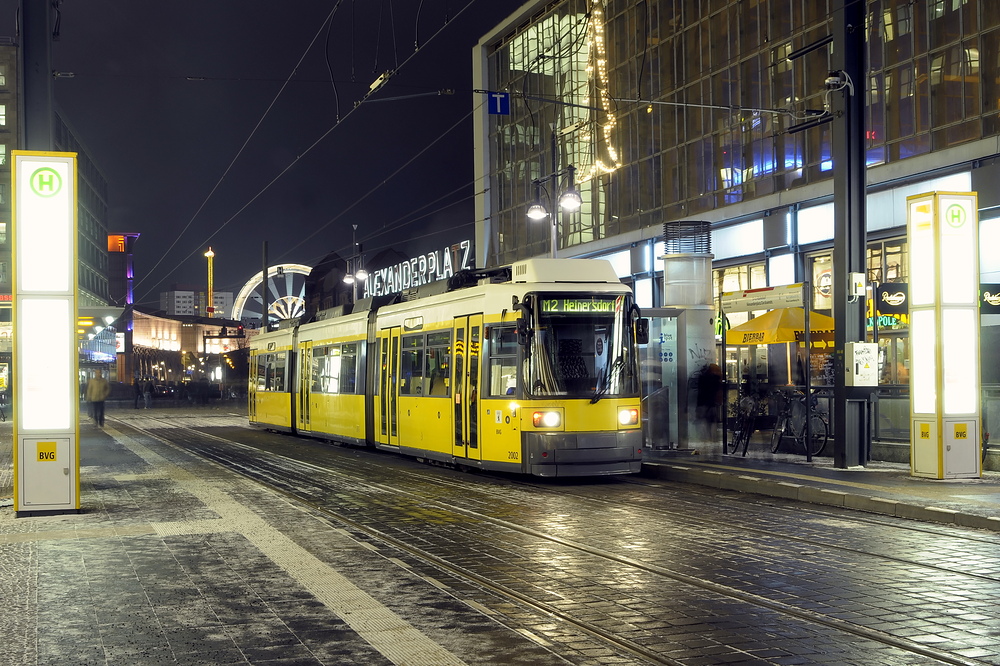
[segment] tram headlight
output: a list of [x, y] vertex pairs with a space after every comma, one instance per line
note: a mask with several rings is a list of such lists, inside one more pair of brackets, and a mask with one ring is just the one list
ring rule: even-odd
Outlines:
[[561, 414], [556, 411], [537, 411], [532, 414], [532, 422], [534, 427], [539, 428], [558, 428], [561, 424]]
[[618, 416], [619, 423], [624, 426], [633, 425], [637, 425], [639, 418], [639, 410], [634, 408], [620, 409]]

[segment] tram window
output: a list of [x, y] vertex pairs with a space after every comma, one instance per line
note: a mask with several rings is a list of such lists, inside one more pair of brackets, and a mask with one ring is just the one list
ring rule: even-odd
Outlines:
[[399, 393], [403, 395], [423, 395], [423, 369], [424, 335], [402, 337], [402, 343]]
[[285, 384], [286, 368], [286, 356], [285, 352], [258, 355], [257, 360], [257, 389], [263, 391], [284, 391], [286, 388]]
[[312, 393], [321, 393], [326, 392], [325, 387], [327, 383], [325, 380], [326, 375], [325, 368], [329, 347], [314, 347], [312, 350], [312, 355], [310, 371], [311, 375], [310, 384]]
[[341, 351], [340, 393], [356, 393], [357, 366], [358, 358], [358, 345], [355, 343], [342, 345]]
[[323, 393], [332, 394], [341, 392], [342, 355], [340, 346], [328, 346], [324, 347], [313, 348], [312, 377], [312, 390], [317, 393]]
[[266, 360], [267, 355], [263, 354], [255, 356], [256, 371], [255, 374], [256, 391], [264, 391], [266, 386], [267, 365]]
[[450, 395], [449, 387], [451, 354], [450, 350], [451, 340], [451, 332], [445, 332], [431, 333], [427, 335], [427, 347], [426, 390], [424, 395], [443, 397]]
[[489, 330], [489, 376], [488, 383], [490, 396], [499, 396], [514, 395], [516, 391], [517, 373], [517, 353], [518, 349], [516, 327], [494, 327]]

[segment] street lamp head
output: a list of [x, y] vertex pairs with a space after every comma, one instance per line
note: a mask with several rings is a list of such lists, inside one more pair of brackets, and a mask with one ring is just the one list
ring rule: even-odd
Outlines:
[[582, 205], [582, 199], [575, 186], [575, 167], [571, 164], [567, 169], [569, 183], [569, 187], [561, 196], [559, 202], [561, 208], [566, 211], [573, 212], [579, 210]]
[[582, 205], [582, 199], [575, 186], [571, 185], [569, 189], [561, 195], [559, 202], [561, 208], [565, 211], [574, 212], [580, 209]]
[[536, 202], [529, 207], [526, 214], [529, 219], [536, 221], [544, 220], [548, 215], [546, 208], [540, 202]]
[[355, 276], [357, 280], [362, 281], [366, 280], [368, 276], [368, 272], [362, 268], [356, 271]]
[[349, 273], [344, 276], [343, 281], [344, 283], [349, 284], [353, 284], [355, 281], [355, 275]]

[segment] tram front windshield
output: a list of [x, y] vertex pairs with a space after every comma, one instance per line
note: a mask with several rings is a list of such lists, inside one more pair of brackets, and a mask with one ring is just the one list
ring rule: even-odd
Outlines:
[[606, 396], [633, 396], [638, 394], [638, 379], [636, 369], [636, 354], [631, 325], [631, 297], [627, 295], [594, 295], [538, 294], [535, 303], [535, 323], [526, 356], [527, 393], [537, 396], [558, 395], [599, 399]]

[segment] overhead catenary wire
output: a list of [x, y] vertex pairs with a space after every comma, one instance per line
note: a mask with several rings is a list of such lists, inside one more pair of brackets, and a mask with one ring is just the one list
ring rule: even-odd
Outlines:
[[443, 132], [426, 146], [408, 160], [401, 164], [391, 173], [352, 203], [344, 208], [335, 216], [315, 229], [308, 235], [303, 238], [295, 245], [287, 249], [281, 256], [286, 256], [294, 250], [341, 218], [357, 206], [369, 196], [406, 168], [431, 148], [447, 136], [450, 132], [470, 118], [478, 110], [475, 108], [458, 120], [448, 129]]
[[[187, 223], [167, 249], [160, 254], [160, 258], [148, 272], [147, 276], [152, 274], [166, 259], [168, 254], [177, 244], [193, 223], [223, 182], [275, 105], [322, 31], [323, 26], [321, 26], [304, 51], [252, 130], [226, 168]], [[331, 21], [341, 4], [342, 0], [337, 0], [323, 25]], [[137, 281], [133, 287], [134, 290], [148, 279], [144, 277]], [[200, 246], [187, 255], [185, 260], [200, 251]]]
[[[186, 261], [200, 252], [200, 248], [211, 240], [248, 207], [268, 190], [304, 157], [308, 154], [360, 107], [376, 90], [371, 90], [336, 122], [303, 151], [234, 213], [219, 225], [203, 242], [198, 245], [177, 264]], [[152, 273], [165, 259], [168, 252], [176, 245], [226, 177], [240, 155], [284, 90], [326, 25], [325, 20], [285, 82], [237, 154], [196, 212], [175, 240], [148, 274]], [[424, 43], [410, 54], [397, 66], [397, 70], [407, 64], [450, 25], [451, 20], [463, 14], [476, 0], [469, 0], [455, 15], [444, 22]], [[328, 16], [328, 20], [332, 20], [332, 16], [342, 4], [342, 0], [338, 0]], [[145, 277], [137, 283], [135, 287], [146, 281]], [[387, 181], [383, 181], [379, 186], [383, 185]]]

